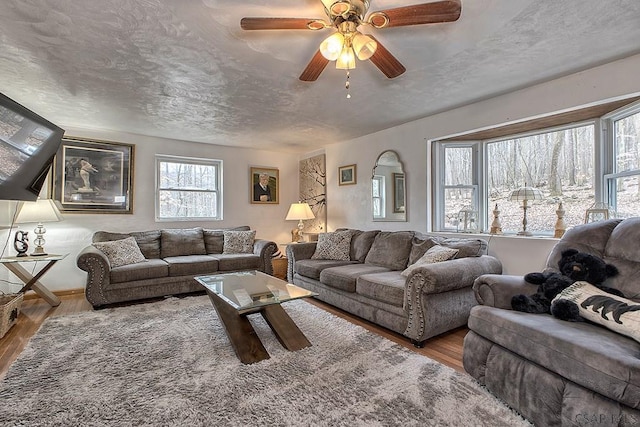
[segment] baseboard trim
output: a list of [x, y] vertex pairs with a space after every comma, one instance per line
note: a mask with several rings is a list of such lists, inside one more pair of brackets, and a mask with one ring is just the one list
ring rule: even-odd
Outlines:
[[[86, 293], [84, 288], [75, 288], [77, 289], [60, 290], [56, 291], [52, 291], [52, 293], [59, 297], [64, 296], [82, 294]], [[24, 299], [35, 299], [40, 298], [42, 297], [33, 291], [29, 291], [24, 295]]]

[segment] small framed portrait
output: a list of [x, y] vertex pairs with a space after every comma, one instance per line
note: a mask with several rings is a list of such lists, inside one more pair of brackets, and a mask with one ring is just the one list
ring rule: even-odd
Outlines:
[[259, 167], [250, 167], [250, 182], [251, 186], [250, 191], [251, 197], [250, 199], [251, 203], [262, 204], [279, 204], [279, 172], [277, 168]]
[[64, 138], [55, 159], [53, 167], [51, 189], [52, 198], [59, 202], [59, 206], [63, 212], [87, 213], [124, 213], [129, 214], [133, 213], [133, 182], [134, 146], [129, 144], [92, 140], [86, 140], [71, 138]]
[[356, 184], [357, 181], [356, 176], [356, 164], [351, 164], [353, 165], [348, 165], [339, 167], [338, 169], [339, 181], [339, 185], [349, 185]]

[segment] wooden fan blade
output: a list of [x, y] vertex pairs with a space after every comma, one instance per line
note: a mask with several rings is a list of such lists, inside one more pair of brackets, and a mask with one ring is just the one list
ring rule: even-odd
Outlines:
[[[370, 61], [379, 68], [381, 72], [391, 79], [399, 76], [407, 70], [378, 40], [376, 40], [377, 44], [377, 48], [374, 54], [371, 56]], [[369, 36], [373, 38], [370, 34]]]
[[[461, 0], [444, 0], [433, 2], [373, 12], [369, 18], [369, 22], [375, 27], [380, 28], [405, 26], [435, 23], [450, 22], [458, 20], [461, 13]], [[387, 18], [389, 22], [384, 22]]]
[[245, 30], [279, 30], [283, 29], [304, 30], [312, 29], [308, 25], [313, 22], [318, 22], [318, 19], [300, 18], [271, 18], [267, 17], [263, 18], [259, 17], [246, 17], [241, 19], [241, 28]]
[[303, 81], [315, 81], [320, 75], [329, 62], [321, 53], [319, 49], [300, 76], [299, 79]]

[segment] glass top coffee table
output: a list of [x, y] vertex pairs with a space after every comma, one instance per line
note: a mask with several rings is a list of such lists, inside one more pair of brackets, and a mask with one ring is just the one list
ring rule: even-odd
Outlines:
[[258, 271], [249, 271], [200, 276], [194, 277], [205, 289], [224, 326], [233, 347], [240, 360], [246, 364], [254, 363], [270, 357], [246, 316], [252, 313], [260, 313], [264, 318], [282, 345], [290, 351], [294, 351], [311, 346], [311, 344], [280, 304], [287, 301], [314, 296], [318, 294]]

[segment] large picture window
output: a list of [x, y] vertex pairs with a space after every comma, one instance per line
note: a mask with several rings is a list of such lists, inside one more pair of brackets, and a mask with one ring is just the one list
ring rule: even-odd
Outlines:
[[607, 208], [611, 215], [621, 218], [640, 215], [640, 102], [636, 102], [595, 119], [515, 134], [471, 141], [440, 141], [433, 144], [434, 173], [433, 190], [435, 203], [433, 227], [434, 231], [457, 231], [459, 214], [464, 208], [476, 211], [482, 231], [487, 232], [493, 219], [493, 210], [498, 211], [504, 234], [515, 234], [522, 226], [523, 215], [521, 202], [510, 200], [511, 192], [525, 186], [536, 188], [542, 192], [543, 199], [529, 204], [527, 230], [539, 235], [553, 235], [560, 203], [564, 211], [564, 221], [568, 227], [584, 223], [586, 210], [593, 207]]
[[[559, 202], [563, 203], [566, 224], [575, 224], [583, 222], [585, 210], [594, 204], [594, 157], [595, 153], [594, 122], [568, 127], [551, 129], [529, 134], [475, 142], [450, 142], [439, 145], [442, 180], [444, 184], [434, 189], [441, 194], [439, 210], [442, 214], [438, 230], [443, 231], [456, 231], [458, 212], [463, 208], [477, 211], [483, 231], [487, 229], [493, 218], [493, 211], [497, 208], [504, 233], [516, 233], [522, 226], [522, 203], [510, 200], [511, 192], [521, 187], [534, 187], [542, 191], [544, 200], [529, 204], [527, 229], [535, 234], [544, 235], [553, 234]], [[474, 150], [478, 151], [479, 155], [474, 155]]]
[[156, 183], [156, 220], [222, 220], [222, 191], [221, 187], [222, 161], [217, 160], [164, 156], [158, 155], [156, 159], [156, 170], [157, 174]]

